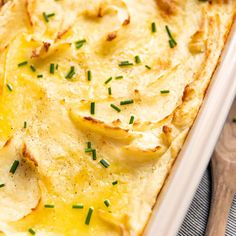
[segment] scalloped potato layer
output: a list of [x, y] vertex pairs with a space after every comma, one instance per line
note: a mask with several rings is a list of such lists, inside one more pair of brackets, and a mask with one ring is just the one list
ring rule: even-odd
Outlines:
[[81, 235], [138, 235], [142, 234], [156, 200], [158, 194], [179, 152], [202, 103], [205, 92], [217, 64], [232, 24], [235, 12], [235, 1], [161, 0], [57, 0], [9, 0], [0, 2], [0, 185], [0, 230], [3, 235], [29, 235], [28, 229], [41, 236], [54, 235], [76, 236]]

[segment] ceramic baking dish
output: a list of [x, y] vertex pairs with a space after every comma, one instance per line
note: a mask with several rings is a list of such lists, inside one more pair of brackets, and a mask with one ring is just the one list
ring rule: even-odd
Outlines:
[[174, 236], [176, 235], [193, 197], [204, 171], [208, 164], [213, 150], [236, 93], [236, 24], [234, 23], [226, 46], [220, 60], [219, 66], [215, 72], [205, 97], [204, 101], [197, 118], [174, 165], [170, 174], [158, 198], [151, 217], [144, 233], [145, 236]]

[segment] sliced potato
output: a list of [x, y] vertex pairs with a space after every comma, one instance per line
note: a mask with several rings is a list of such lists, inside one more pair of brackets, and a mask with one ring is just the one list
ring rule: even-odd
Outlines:
[[23, 148], [22, 144], [19, 139], [12, 138], [14, 139], [10, 139], [0, 151], [0, 178], [1, 184], [5, 185], [0, 189], [0, 221], [3, 222], [16, 221], [24, 217], [29, 214], [38, 206], [40, 199], [41, 194], [38, 182], [38, 175], [37, 170], [35, 165], [32, 161], [28, 159], [27, 155], [23, 157]]

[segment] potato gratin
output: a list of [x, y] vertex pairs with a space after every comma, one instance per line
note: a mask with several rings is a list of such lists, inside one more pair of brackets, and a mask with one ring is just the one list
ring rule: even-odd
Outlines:
[[217, 63], [233, 21], [236, 1], [230, 0], [91, 0], [0, 0], [0, 187], [0, 235], [14, 236], [35, 235], [47, 236], [110, 235], [140, 235], [143, 231], [162, 186], [197, 114], [206, 90]]

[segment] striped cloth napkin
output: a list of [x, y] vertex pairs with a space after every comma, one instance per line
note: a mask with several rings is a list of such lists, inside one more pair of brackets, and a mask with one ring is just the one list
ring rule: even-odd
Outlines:
[[[208, 219], [209, 209], [210, 211], [211, 191], [211, 179], [210, 168], [208, 167], [203, 177], [192, 202], [187, 214], [181, 227], [179, 231], [178, 236], [204, 236], [204, 234], [206, 227]], [[229, 217], [225, 236], [236, 236], [236, 198], [234, 198]]]

